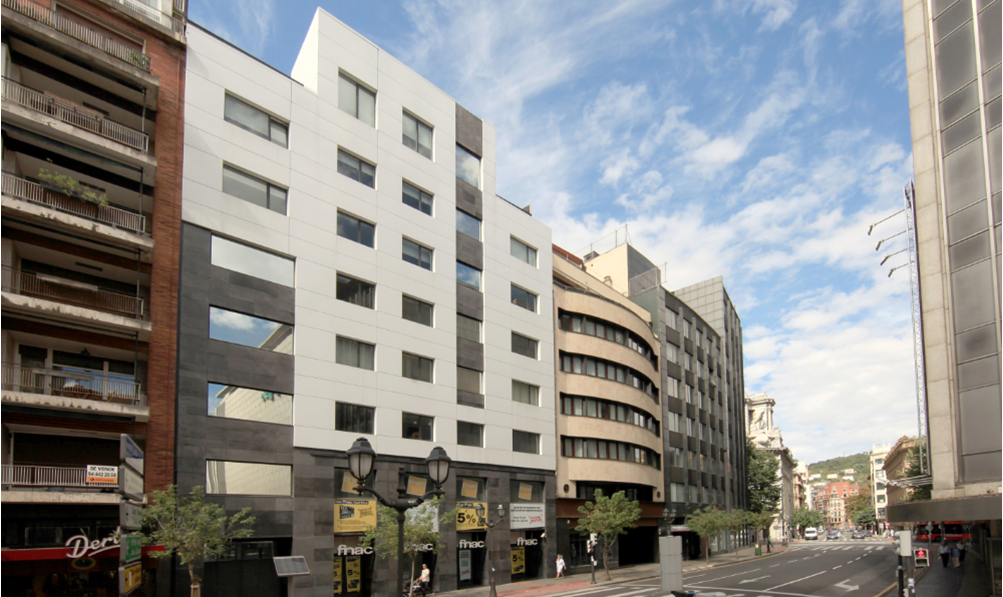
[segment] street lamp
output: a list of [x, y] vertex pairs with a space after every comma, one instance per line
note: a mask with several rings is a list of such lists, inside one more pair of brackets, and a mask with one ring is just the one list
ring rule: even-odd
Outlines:
[[479, 523], [485, 525], [488, 529], [485, 539], [489, 569], [489, 580], [490, 588], [489, 597], [498, 597], [496, 589], [495, 571], [491, 556], [490, 540], [489, 531], [495, 527], [505, 517], [505, 510], [503, 504], [498, 504], [496, 512], [497, 518], [493, 523], [488, 521], [485, 516], [486, 511], [483, 503], [477, 503], [475, 510]]
[[674, 521], [677, 511], [666, 506], [663, 510], [662, 515], [662, 524], [661, 535], [664, 536], [671, 536], [671, 526]]
[[397, 511], [398, 535], [397, 556], [398, 564], [397, 587], [401, 588], [405, 587], [403, 580], [408, 576], [404, 560], [404, 525], [406, 518], [406, 511], [420, 505], [427, 499], [444, 495], [441, 486], [448, 478], [451, 461], [443, 448], [436, 446], [425, 460], [429, 477], [435, 486], [434, 490], [419, 497], [407, 498], [407, 477], [404, 465], [399, 468], [399, 480], [396, 499], [387, 499], [374, 490], [365, 487], [366, 480], [371, 475], [377, 455], [366, 437], [359, 437], [347, 452], [350, 472], [358, 480], [358, 485], [355, 489], [358, 493], [367, 492], [375, 496], [381, 504]]

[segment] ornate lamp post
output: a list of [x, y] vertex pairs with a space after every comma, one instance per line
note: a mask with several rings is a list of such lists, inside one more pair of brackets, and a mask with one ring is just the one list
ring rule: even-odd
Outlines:
[[428, 475], [435, 486], [434, 490], [419, 497], [407, 498], [407, 477], [404, 466], [400, 466], [396, 500], [385, 498], [377, 492], [364, 486], [368, 477], [372, 474], [377, 455], [366, 438], [360, 436], [348, 451], [350, 473], [358, 480], [357, 493], [367, 492], [375, 496], [380, 503], [397, 511], [398, 533], [397, 557], [398, 563], [397, 584], [398, 590], [404, 587], [404, 579], [409, 577], [404, 561], [404, 525], [406, 518], [406, 511], [420, 505], [427, 499], [444, 495], [441, 486], [448, 478], [451, 461], [443, 448], [436, 446], [425, 460], [428, 470]]
[[670, 509], [668, 505], [663, 509], [660, 532], [660, 535], [665, 536], [671, 536], [671, 526], [674, 521], [676, 515], [676, 511], [674, 508]]
[[505, 516], [505, 510], [503, 504], [498, 504], [496, 512], [498, 516], [494, 522], [489, 522], [485, 516], [486, 512], [483, 503], [478, 503], [475, 509], [479, 522], [487, 527], [489, 531], [486, 534], [486, 545], [489, 570], [489, 580], [490, 588], [489, 597], [498, 597], [496, 590], [495, 570], [491, 558], [490, 538], [489, 533]]

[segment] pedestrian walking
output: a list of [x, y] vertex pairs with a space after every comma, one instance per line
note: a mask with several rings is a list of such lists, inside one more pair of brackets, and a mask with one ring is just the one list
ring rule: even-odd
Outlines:
[[558, 555], [556, 563], [557, 576], [554, 578], [560, 578], [565, 577], [564, 571], [566, 567], [566, 565], [563, 559], [562, 555]]
[[957, 542], [951, 546], [951, 554], [952, 562], [954, 567], [960, 567], [960, 553], [957, 546]]
[[964, 562], [967, 549], [965, 540], [958, 541], [957, 547], [959, 552], [959, 562], [962, 563]]
[[947, 567], [951, 556], [951, 550], [946, 540], [943, 540], [939, 547], [938, 552], [942, 560], [943, 567]]
[[767, 549], [767, 553], [771, 553], [772, 545], [771, 537], [767, 534], [766, 541]]

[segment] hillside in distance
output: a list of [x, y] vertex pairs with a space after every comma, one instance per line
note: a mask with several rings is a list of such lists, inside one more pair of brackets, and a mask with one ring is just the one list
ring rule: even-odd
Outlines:
[[869, 474], [869, 462], [870, 456], [869, 452], [856, 454], [834, 458], [808, 465], [810, 475], [822, 474], [821, 480], [825, 481], [828, 474], [835, 473], [840, 474], [840, 480], [842, 480], [844, 470], [853, 468], [855, 470], [854, 479], [856, 483], [861, 483], [865, 482]]

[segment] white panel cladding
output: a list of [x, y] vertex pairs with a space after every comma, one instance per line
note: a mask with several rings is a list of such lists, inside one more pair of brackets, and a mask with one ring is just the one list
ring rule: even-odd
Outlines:
[[[494, 195], [494, 129], [484, 127], [485, 410], [456, 404], [455, 102], [446, 94], [321, 9], [293, 71], [318, 90], [317, 94], [198, 28], [189, 28], [183, 220], [296, 259], [296, 315], [294, 443], [297, 447], [346, 450], [360, 433], [335, 431], [335, 402], [344, 401], [376, 408], [374, 446], [379, 453], [422, 457], [436, 444], [464, 462], [555, 469], [553, 329], [549, 228]], [[221, 192], [224, 161], [288, 189], [288, 215], [282, 215]], [[223, 120], [223, 99], [227, 90], [289, 124], [288, 150]], [[337, 81], [339, 70], [377, 92], [377, 125], [375, 129], [337, 108]], [[374, 372], [336, 364], [335, 340], [339, 335], [376, 345]], [[401, 143], [402, 116], [405, 111], [433, 128], [433, 159], [428, 159]], [[336, 299], [336, 276], [341, 273], [377, 284], [373, 310]], [[337, 236], [336, 223], [339, 209], [376, 225], [374, 249]], [[336, 171], [339, 147], [376, 165], [376, 189], [366, 186]], [[435, 417], [434, 443], [401, 438], [403, 411]], [[403, 352], [435, 359], [433, 384], [401, 377]], [[433, 328], [400, 318], [403, 294], [434, 304]], [[456, 445], [456, 420], [485, 424], [484, 449]], [[433, 269], [429, 271], [402, 260], [402, 241], [405, 237], [433, 250]], [[512, 427], [541, 434], [541, 455], [512, 454]], [[432, 217], [401, 202], [404, 181], [434, 196]], [[512, 378], [540, 386], [540, 407], [511, 402]], [[539, 265], [534, 268], [508, 254], [511, 233], [538, 249]], [[539, 359], [534, 360], [511, 353], [511, 330], [539, 340]], [[509, 293], [512, 282], [539, 295], [537, 314], [511, 305]]]

